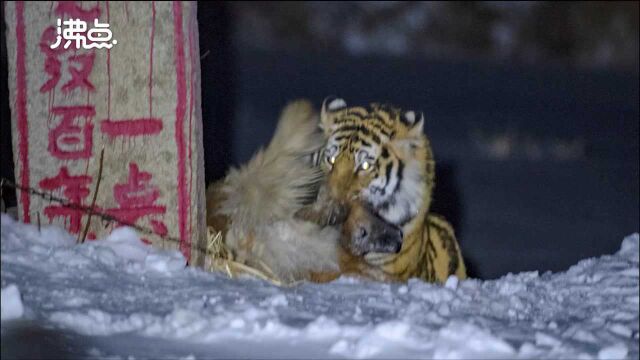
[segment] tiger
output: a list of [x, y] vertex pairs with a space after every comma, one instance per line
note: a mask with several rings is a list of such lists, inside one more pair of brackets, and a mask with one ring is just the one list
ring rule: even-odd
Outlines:
[[[430, 282], [443, 283], [451, 274], [461, 279], [466, 278], [466, 267], [452, 226], [443, 217], [429, 212], [435, 183], [435, 163], [430, 143], [424, 132], [424, 114], [413, 111], [405, 111], [388, 104], [373, 103], [366, 107], [357, 106], [348, 107], [344, 99], [330, 97], [323, 102], [320, 117], [320, 127], [325, 135], [326, 145], [313, 160], [324, 170], [327, 201], [335, 205], [326, 208], [348, 208], [341, 211], [343, 217], [340, 259], [340, 274], [317, 274], [315, 281], [328, 281], [342, 274], [354, 274], [382, 281], [394, 281], [405, 282], [411, 278], [417, 278]], [[367, 230], [366, 225], [381, 220], [399, 232], [376, 226], [387, 234], [376, 239]], [[371, 235], [370, 241], [361, 241], [364, 235]], [[383, 241], [378, 244], [379, 252], [371, 241]], [[393, 246], [400, 236], [400, 246]]]

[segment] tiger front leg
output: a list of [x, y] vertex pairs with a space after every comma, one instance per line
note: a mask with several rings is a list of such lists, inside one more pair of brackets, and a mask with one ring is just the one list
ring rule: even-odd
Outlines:
[[425, 231], [426, 238], [425, 241], [430, 242], [432, 246], [428, 246], [429, 249], [433, 249], [433, 253], [431, 259], [437, 281], [444, 282], [451, 275], [455, 275], [460, 279], [464, 279], [467, 277], [465, 265], [454, 230], [450, 223], [444, 217], [431, 213], [427, 215], [427, 224], [428, 236]]

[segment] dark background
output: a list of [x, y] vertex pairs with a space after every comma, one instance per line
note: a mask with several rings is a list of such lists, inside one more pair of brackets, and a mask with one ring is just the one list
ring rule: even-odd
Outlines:
[[[638, 2], [583, 2], [557, 3], [533, 1], [520, 3], [484, 2], [419, 3], [415, 2], [199, 3], [198, 14], [200, 37], [206, 182], [222, 178], [229, 167], [244, 162], [271, 138], [280, 109], [289, 101], [303, 96], [319, 104], [328, 94], [343, 97], [350, 103], [389, 102], [404, 108], [425, 111], [426, 125], [438, 163], [434, 209], [453, 222], [472, 276], [491, 279], [510, 272], [562, 270], [584, 258], [617, 251], [624, 236], [638, 230], [639, 207]], [[1, 176], [13, 178], [7, 84], [2, 82]], [[3, 27], [0, 78], [7, 79], [7, 61]], [[5, 191], [5, 201], [11, 206], [16, 200]]]

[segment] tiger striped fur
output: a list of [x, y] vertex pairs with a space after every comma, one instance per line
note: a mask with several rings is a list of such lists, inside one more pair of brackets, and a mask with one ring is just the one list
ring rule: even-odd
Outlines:
[[[325, 147], [318, 161], [326, 174], [327, 193], [332, 202], [364, 205], [385, 221], [401, 229], [404, 235], [399, 253], [367, 253], [363, 256], [354, 256], [343, 251], [340, 255], [341, 273], [353, 273], [384, 281], [404, 281], [414, 277], [433, 282], [444, 282], [450, 274], [462, 278], [466, 278], [466, 270], [453, 229], [445, 219], [429, 212], [435, 181], [435, 163], [429, 141], [423, 132], [423, 115], [412, 111], [404, 111], [388, 105], [372, 104], [367, 107], [348, 107], [344, 99], [325, 99], [321, 113], [321, 126], [327, 139]], [[362, 213], [351, 211], [347, 216], [347, 223], [360, 221], [349, 217]]]

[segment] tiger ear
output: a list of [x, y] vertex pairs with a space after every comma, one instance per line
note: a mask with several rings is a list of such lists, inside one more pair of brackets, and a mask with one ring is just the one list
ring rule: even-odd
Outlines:
[[334, 124], [334, 120], [333, 113], [334, 113], [347, 107], [345, 100], [338, 98], [334, 96], [328, 96], [323, 102], [321, 110], [321, 117], [320, 126], [325, 132], [325, 134], [330, 134], [333, 130]]
[[422, 136], [423, 132], [424, 124], [424, 115], [422, 112], [408, 111], [402, 114], [402, 120], [408, 128], [408, 134], [411, 136]]

